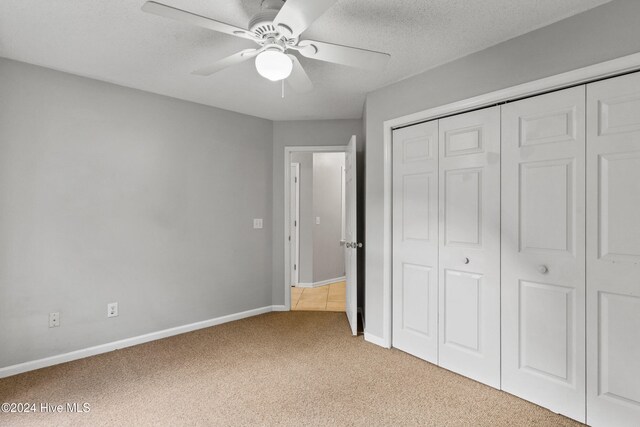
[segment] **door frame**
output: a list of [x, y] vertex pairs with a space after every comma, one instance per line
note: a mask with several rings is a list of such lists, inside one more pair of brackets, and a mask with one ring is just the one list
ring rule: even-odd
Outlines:
[[341, 204], [342, 202], [341, 211], [341, 242], [346, 242], [346, 167], [341, 165]]
[[285, 146], [284, 149], [284, 191], [284, 233], [282, 237], [282, 242], [284, 249], [284, 270], [285, 274], [283, 292], [284, 290], [284, 311], [291, 311], [291, 271], [290, 273], [291, 258], [290, 247], [288, 239], [289, 235], [290, 211], [290, 203], [291, 199], [290, 190], [290, 174], [291, 154], [295, 152], [328, 153], [346, 153], [347, 147], [346, 145], [343, 146]]
[[[293, 208], [295, 218], [291, 218], [290, 217], [289, 228], [291, 239], [290, 243], [295, 241], [295, 253], [292, 254], [292, 261], [289, 266], [291, 277], [290, 287], [299, 283], [299, 263], [300, 247], [299, 249], [300, 239], [299, 227], [300, 219], [300, 179], [299, 181], [300, 173], [300, 163], [290, 163], [290, 173], [292, 168], [294, 169], [297, 180], [291, 183], [292, 188], [290, 195], [290, 206], [295, 203], [295, 208]], [[292, 228], [291, 220], [296, 221]], [[295, 226], [295, 232], [290, 232]]]
[[640, 53], [629, 55], [563, 73], [474, 97], [388, 120], [383, 122], [383, 256], [382, 271], [382, 337], [365, 331], [365, 340], [386, 348], [392, 348], [392, 265], [392, 142], [393, 130], [399, 128], [483, 108], [566, 88], [640, 70]]

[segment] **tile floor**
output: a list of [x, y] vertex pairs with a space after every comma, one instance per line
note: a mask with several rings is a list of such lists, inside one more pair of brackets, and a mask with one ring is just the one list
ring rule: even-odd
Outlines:
[[319, 287], [313, 288], [307, 288], [291, 287], [291, 302], [292, 310], [297, 311], [332, 311], [345, 312], [346, 286], [346, 282], [342, 281]]

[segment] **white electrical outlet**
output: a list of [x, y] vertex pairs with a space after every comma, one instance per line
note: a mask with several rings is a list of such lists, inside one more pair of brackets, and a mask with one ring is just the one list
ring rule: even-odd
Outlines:
[[52, 312], [50, 313], [49, 314], [49, 327], [51, 328], [60, 326], [60, 313], [58, 312]]
[[118, 316], [118, 303], [116, 302], [112, 303], [109, 303], [107, 306], [107, 317], [114, 317]]
[[258, 219], [253, 219], [253, 228], [256, 229], [262, 229], [263, 227], [263, 219], [257, 218]]

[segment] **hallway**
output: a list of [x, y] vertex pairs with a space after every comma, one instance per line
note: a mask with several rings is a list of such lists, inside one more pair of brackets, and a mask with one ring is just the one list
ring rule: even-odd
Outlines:
[[314, 288], [309, 288], [291, 287], [291, 311], [332, 311], [345, 312], [346, 284], [345, 280]]

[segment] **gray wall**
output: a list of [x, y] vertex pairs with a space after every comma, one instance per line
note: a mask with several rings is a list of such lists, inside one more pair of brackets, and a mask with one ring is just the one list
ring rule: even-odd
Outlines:
[[[363, 152], [362, 120], [357, 120], [330, 120], [308, 121], [282, 121], [273, 123], [273, 197], [272, 201], [273, 207], [273, 244], [272, 248], [273, 264], [273, 305], [284, 305], [284, 187], [284, 147], [289, 146], [319, 146], [346, 145], [352, 135], [357, 135], [358, 149]], [[365, 178], [358, 173], [359, 185], [363, 184]], [[359, 191], [359, 196], [362, 201], [363, 191]], [[363, 214], [363, 210], [358, 211]]]
[[320, 217], [320, 224], [313, 224], [313, 283], [345, 276], [344, 254], [344, 246], [340, 245], [342, 230], [342, 169], [345, 164], [345, 153], [313, 153], [313, 217]]
[[[299, 252], [299, 283], [307, 284], [344, 276], [344, 248], [338, 244], [341, 237], [342, 215], [342, 196], [341, 169], [344, 165], [345, 153], [328, 153], [296, 152], [291, 155], [292, 163], [300, 163], [300, 179], [299, 184], [300, 198], [299, 203], [300, 212], [299, 231], [300, 235]], [[321, 219], [321, 224], [315, 224], [315, 219], [318, 215]]]
[[[0, 58], [0, 367], [272, 304], [271, 258], [272, 122], [87, 79]], [[61, 311], [61, 327], [48, 329], [48, 312]], [[118, 301], [120, 317], [106, 319], [106, 305]], [[265, 229], [252, 230], [253, 217], [265, 219]]]
[[381, 338], [383, 333], [382, 304], [383, 225], [383, 121], [419, 111], [601, 62], [640, 51], [640, 0], [618, 0], [516, 38], [373, 92], [367, 96], [366, 107], [366, 223], [367, 227], [366, 238], [367, 245], [366, 260], [366, 331]]
[[300, 216], [299, 232], [300, 236], [299, 249], [299, 282], [304, 283], [313, 283], [313, 235], [314, 223], [313, 200], [313, 152], [298, 152], [292, 154], [292, 163], [300, 163], [300, 169], [299, 192], [300, 198], [299, 202]]

